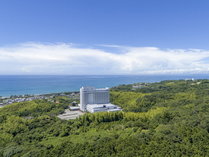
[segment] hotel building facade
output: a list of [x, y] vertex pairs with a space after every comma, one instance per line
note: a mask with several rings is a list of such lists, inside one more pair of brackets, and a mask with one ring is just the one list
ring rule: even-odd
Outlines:
[[121, 108], [117, 106], [110, 103], [110, 101], [109, 88], [101, 88], [97, 89], [93, 87], [83, 87], [81, 88], [80, 89], [80, 105], [79, 103], [80, 109], [81, 111], [94, 113], [95, 112], [114, 111], [118, 111], [122, 110]]
[[80, 88], [80, 110], [85, 111], [86, 111], [87, 104], [108, 104], [109, 102], [109, 88], [101, 88], [97, 89], [93, 87], [84, 87]]

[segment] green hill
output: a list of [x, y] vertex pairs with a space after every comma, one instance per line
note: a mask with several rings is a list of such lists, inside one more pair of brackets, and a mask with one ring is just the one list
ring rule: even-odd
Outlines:
[[164, 81], [157, 83], [126, 85], [122, 85], [111, 89], [111, 102], [122, 107], [124, 112], [86, 114], [78, 119], [68, 121], [57, 118], [56, 115], [63, 112], [67, 104], [57, 104], [45, 101], [37, 101], [18, 103], [9, 105], [0, 109], [0, 156], [6, 157], [15, 156], [27, 157], [32, 156], [37, 156], [60, 157], [64, 156], [75, 157], [124, 157], [157, 156], [161, 157], [168, 156], [208, 156], [209, 151], [209, 80], [181, 80], [177, 81]]

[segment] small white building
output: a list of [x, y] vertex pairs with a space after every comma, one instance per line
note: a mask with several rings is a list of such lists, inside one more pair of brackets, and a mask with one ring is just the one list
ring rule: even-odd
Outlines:
[[75, 111], [80, 109], [80, 107], [76, 106], [71, 106], [69, 107], [71, 111]]
[[122, 109], [116, 105], [110, 104], [111, 103], [107, 104], [88, 104], [87, 107], [87, 111], [91, 113], [98, 112], [110, 112], [117, 111], [121, 111]]

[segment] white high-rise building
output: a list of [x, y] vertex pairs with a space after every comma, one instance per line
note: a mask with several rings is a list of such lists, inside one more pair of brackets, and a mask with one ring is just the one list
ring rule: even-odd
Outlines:
[[80, 88], [80, 110], [85, 111], [87, 111], [87, 105], [89, 104], [93, 105], [91, 104], [109, 104], [109, 88], [101, 88], [97, 89], [93, 87], [84, 87]]

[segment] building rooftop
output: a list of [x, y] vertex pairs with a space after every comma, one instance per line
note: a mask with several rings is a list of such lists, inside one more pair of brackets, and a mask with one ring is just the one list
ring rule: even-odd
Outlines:
[[107, 111], [108, 112], [117, 111], [121, 111], [122, 110], [121, 107], [118, 106], [113, 104], [108, 103], [110, 104], [87, 104], [87, 111], [92, 113], [97, 112], [102, 112]]
[[70, 110], [79, 110], [81, 108], [78, 106], [70, 106], [70, 108], [69, 106]]
[[85, 86], [87, 87], [81, 87], [81, 89], [86, 90], [108, 90], [109, 88], [108, 87], [102, 88], [89, 87]]
[[99, 108], [107, 107], [105, 108], [111, 107], [115, 107], [116, 105], [110, 103], [108, 104], [86, 104], [90, 107]]

